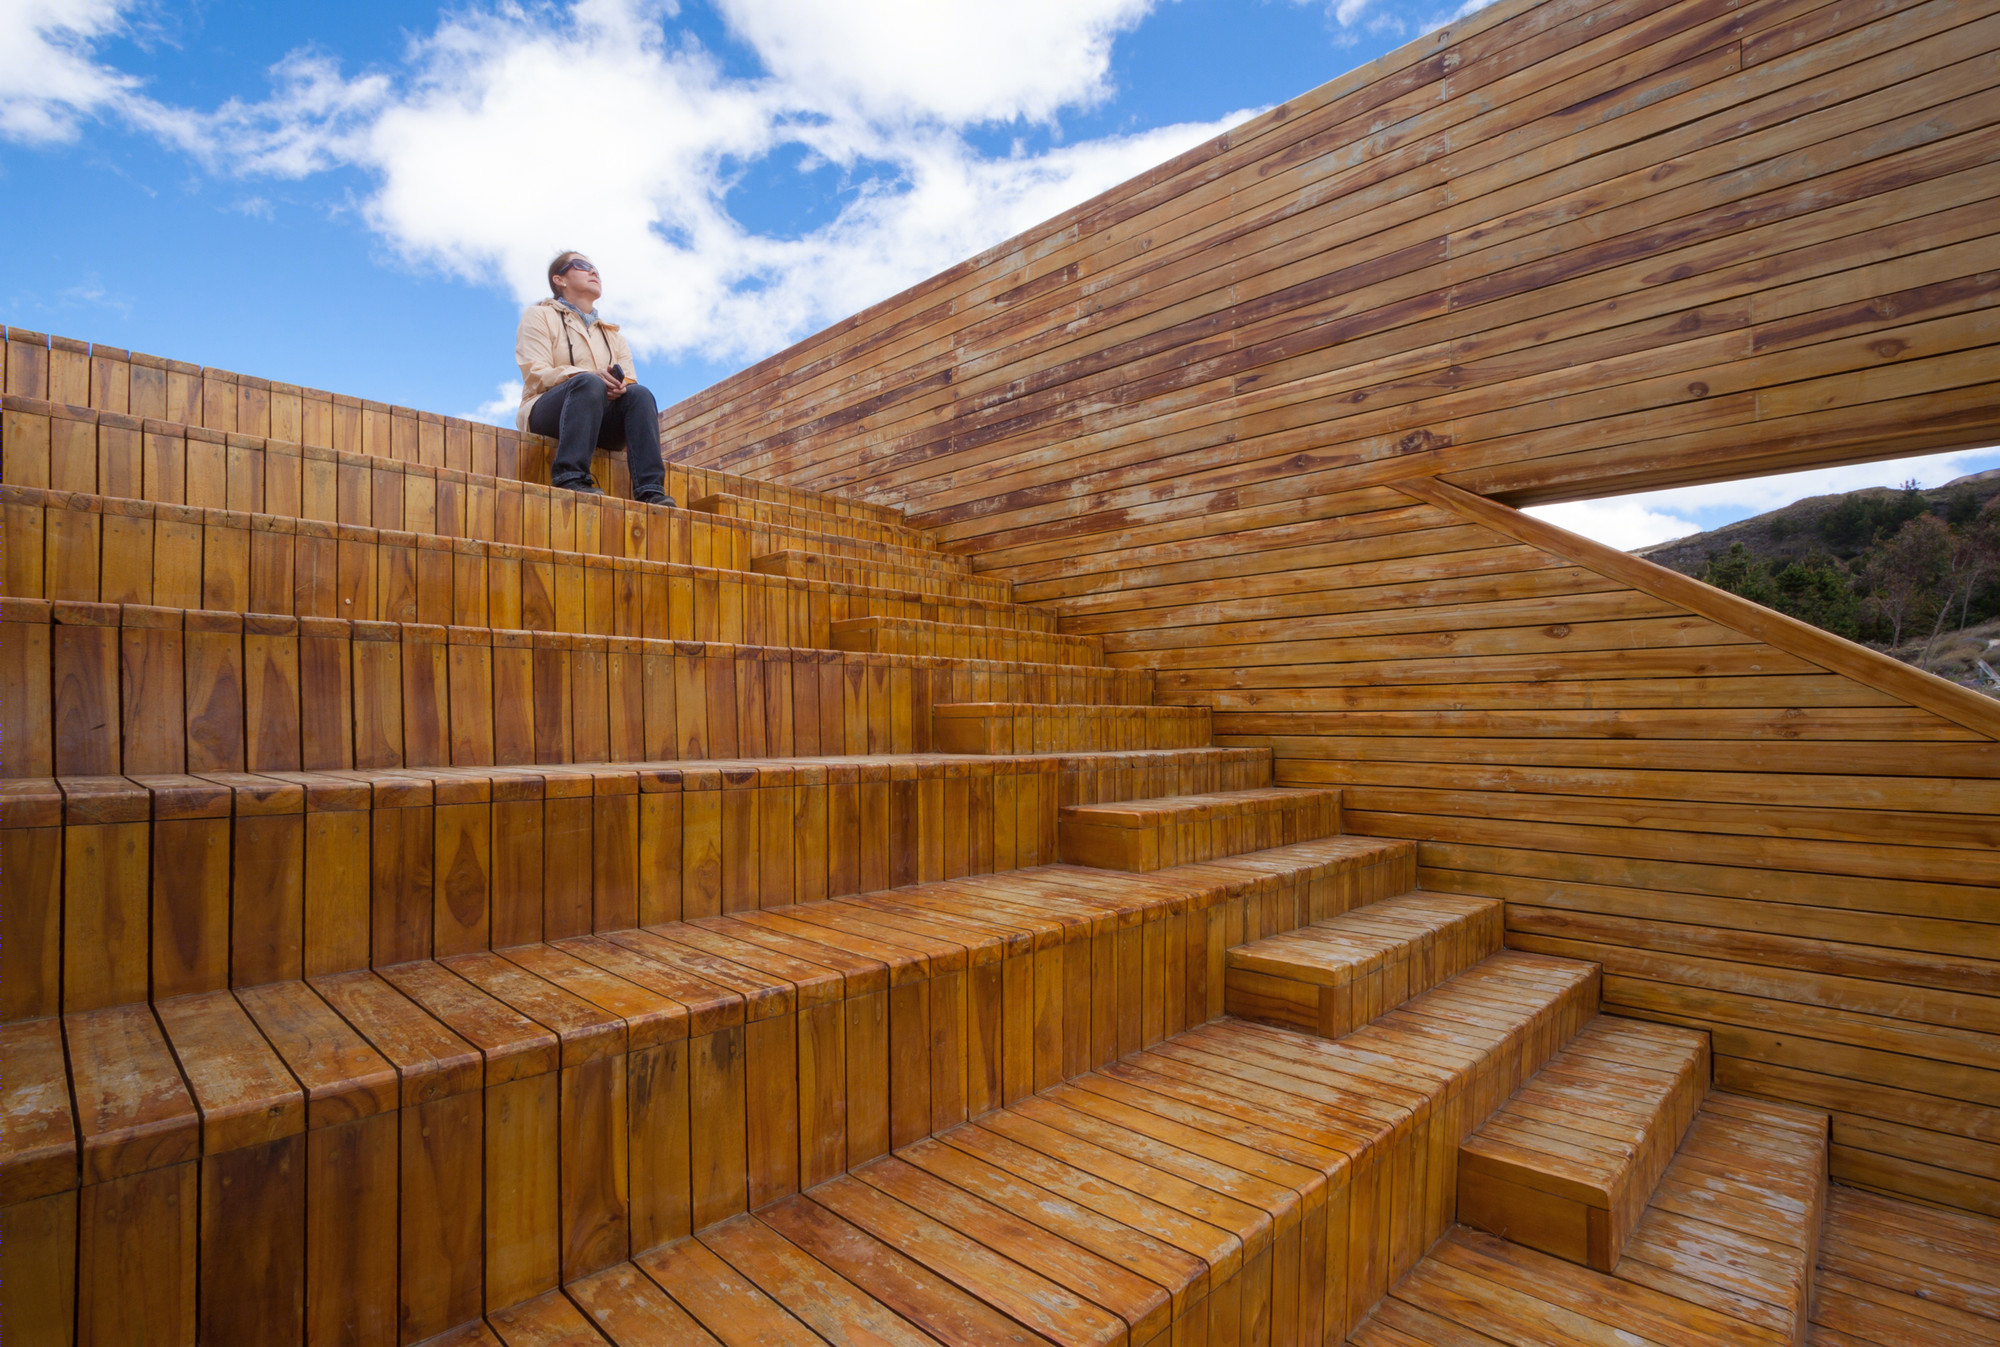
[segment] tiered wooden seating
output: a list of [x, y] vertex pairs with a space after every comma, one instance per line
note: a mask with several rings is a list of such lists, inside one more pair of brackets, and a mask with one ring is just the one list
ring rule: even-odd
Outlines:
[[1710, 1070], [1707, 1034], [1607, 1017], [1588, 1027], [1514, 1099], [1465, 1142], [1459, 1158], [1459, 1219], [1467, 1224], [1607, 1273], [1616, 1265], [1653, 1192], [1707, 1092]]
[[1419, 892], [1391, 898], [1278, 935], [1230, 948], [1225, 955], [1224, 1008], [1228, 1014], [1335, 1039], [1498, 951], [1503, 945], [1503, 907], [1492, 900]]
[[614, 1345], [678, 1341], [837, 1341], [1033, 1343], [1340, 1341], [1357, 1313], [1418, 1256], [1449, 1205], [1435, 1162], [1476, 1112], [1493, 1106], [1595, 1010], [1596, 979], [1588, 965], [1504, 953], [1398, 1010], [1345, 1044], [1317, 1043], [1239, 1023], [1201, 1029], [852, 1169], [849, 1173], [568, 1286], [582, 1317], [549, 1300], [490, 1318], [500, 1341], [547, 1341], [525, 1333], [592, 1330]]
[[1217, 858], [1337, 833], [1340, 829], [1340, 791], [1324, 789], [1265, 788], [1064, 806], [1059, 817], [1059, 844], [1064, 860], [1116, 870], [1141, 871]]
[[1468, 1341], [1555, 1345], [1585, 1342], [1734, 1343], [1776, 1347], [1806, 1343], [1814, 1264], [1826, 1211], [1825, 1114], [1719, 1094], [1710, 1096], [1669, 1168], [1615, 1272], [1605, 1273], [1463, 1225], [1453, 1228], [1351, 1335], [1353, 1347], [1456, 1347]]
[[830, 638], [835, 649], [875, 653], [994, 659], [1092, 666], [1104, 665], [1102, 642], [1096, 638], [1061, 635], [1052, 631], [1011, 630], [922, 618], [869, 615], [834, 621]]
[[1180, 748], [1202, 746], [1211, 742], [1208, 708], [1156, 706], [1059, 706], [1019, 703], [934, 703], [932, 742], [942, 751], [978, 754]]
[[1838, 1185], [1830, 1192], [1808, 1341], [1818, 1347], [1933, 1347], [1941, 1342], [2000, 1343], [2000, 1219], [1945, 1210]]
[[[340, 525], [658, 561], [746, 568], [751, 558], [798, 542], [853, 561], [884, 560], [943, 577], [968, 573], [967, 559], [929, 549], [877, 543], [679, 509], [649, 506], [614, 496], [582, 497], [541, 484], [367, 454], [321, 448], [8, 396], [0, 404], [11, 448], [5, 478], [13, 487], [60, 492], [66, 508], [77, 508], [74, 495], [118, 501], [115, 513], [184, 522], [191, 517], [169, 507], [273, 516], [263, 530], [316, 536], [313, 524]], [[134, 510], [139, 501], [156, 506], [152, 512]]]

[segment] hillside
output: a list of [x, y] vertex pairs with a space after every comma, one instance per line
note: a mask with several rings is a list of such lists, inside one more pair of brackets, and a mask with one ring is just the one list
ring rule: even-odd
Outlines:
[[1802, 499], [1781, 508], [1714, 529], [1634, 550], [1633, 554], [1699, 579], [1710, 561], [1727, 553], [1739, 541], [1756, 558], [1774, 569], [1819, 550], [1848, 561], [1866, 552], [1879, 526], [1889, 532], [1917, 511], [1912, 507], [1920, 500], [1923, 509], [1943, 515], [1952, 522], [1962, 522], [1974, 516], [2000, 493], [2000, 468], [1955, 479], [1939, 487], [1911, 492], [1901, 488], [1875, 487]]
[[1989, 670], [2000, 647], [2000, 468], [1960, 478], [1933, 489], [1876, 487], [1810, 498], [1706, 532], [1635, 550], [1635, 554], [1852, 639], [1863, 640], [1905, 661], [1997, 696], [2000, 684]]

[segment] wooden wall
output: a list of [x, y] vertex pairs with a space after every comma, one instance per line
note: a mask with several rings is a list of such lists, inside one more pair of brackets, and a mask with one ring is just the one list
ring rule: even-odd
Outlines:
[[2000, 440], [2000, 0], [1507, 0], [1315, 91], [667, 410], [669, 452], [683, 460], [896, 504], [1130, 663], [1160, 668], [1162, 699], [1213, 705], [1222, 742], [1275, 744], [1284, 780], [1343, 783], [1356, 829], [1421, 838], [1427, 884], [1506, 897], [1514, 943], [1600, 958], [1617, 1008], [1712, 1028], [1725, 1084], [1834, 1110], [1837, 1175], [1902, 1193], [2000, 1213], [2000, 713], [1982, 699], [1525, 517], [1510, 507]]

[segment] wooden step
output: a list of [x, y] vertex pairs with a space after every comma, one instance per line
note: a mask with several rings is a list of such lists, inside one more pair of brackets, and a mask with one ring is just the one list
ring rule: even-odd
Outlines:
[[1698, 1031], [1606, 1017], [1592, 1024], [1461, 1148], [1459, 1163], [1459, 1219], [1469, 1225], [1607, 1273], [1616, 1265], [1654, 1190], [1706, 1094], [1710, 1075], [1708, 1034]]
[[[766, 501], [726, 492], [709, 494], [688, 503], [694, 510], [749, 522], [778, 525], [786, 528], [835, 537], [882, 543], [935, 553], [935, 543], [927, 532], [904, 524], [840, 515], [800, 505]], [[961, 568], [966, 564], [962, 558], [953, 559]]]
[[[112, 422], [149, 420], [172, 429], [200, 428], [247, 437], [268, 437], [289, 445], [333, 449], [460, 471], [535, 475], [545, 483], [554, 442], [509, 428], [395, 406], [14, 327], [7, 329], [5, 391], [28, 400], [46, 401], [82, 418], [94, 412]], [[749, 478], [673, 461], [667, 465], [669, 494], [683, 501], [720, 490], [847, 516], [900, 524], [904, 516], [899, 508]], [[624, 455], [599, 451], [595, 466], [623, 468]]]
[[0, 513], [7, 525], [2, 565], [11, 596], [26, 599], [123, 603], [354, 620], [410, 621], [579, 633], [831, 648], [831, 624], [870, 616], [1030, 631], [1052, 631], [1057, 618], [1043, 609], [955, 595], [948, 585], [930, 593], [791, 579], [706, 564], [700, 549], [689, 549], [700, 565], [647, 556], [637, 541], [620, 550], [562, 550], [447, 536], [0, 486]]
[[1101, 638], [1060, 635], [1054, 632], [1010, 630], [910, 617], [868, 616], [833, 622], [830, 640], [835, 649], [875, 653], [1010, 660], [1093, 666], [1105, 664]]
[[1056, 706], [1015, 703], [945, 703], [933, 705], [933, 742], [942, 751], [983, 754], [989, 753], [1191, 748], [1211, 743], [1211, 716], [1207, 707], [1151, 706]]
[[799, 649], [324, 619], [0, 598], [0, 771], [11, 777], [230, 771], [335, 770], [457, 765], [466, 767], [929, 751], [932, 705], [995, 692], [1021, 700], [1125, 702], [1150, 695], [1149, 672], [955, 661]]
[[[1240, 927], [1259, 882], [1190, 871], [1114, 877], [1053, 868], [896, 889], [842, 900], [596, 933], [226, 989], [229, 967], [210, 969], [202, 991], [0, 1027], [0, 1217], [7, 1271], [48, 1264], [52, 1282], [30, 1305], [10, 1280], [9, 1316], [81, 1303], [92, 1338], [138, 1322], [158, 1337], [199, 1321], [209, 1341], [277, 1342], [390, 1332], [421, 1338], [538, 1295], [1077, 1076], [1140, 1052], [1207, 1017], [1208, 932]], [[1285, 863], [1304, 891], [1333, 863], [1304, 853]]]
[[1009, 581], [941, 571], [934, 567], [865, 560], [801, 549], [789, 549], [753, 556], [750, 566], [751, 571], [803, 580], [814, 580], [934, 593], [950, 593], [999, 602], [1012, 602], [1012, 585]]
[[1228, 1014], [1330, 1038], [1339, 1037], [1499, 950], [1504, 943], [1503, 904], [1492, 900], [1419, 892], [1388, 898], [1290, 932], [1231, 948], [1225, 957], [1224, 1004]]
[[1828, 1119], [1820, 1111], [1728, 1094], [1711, 1093], [1697, 1114], [1614, 1270], [1619, 1279], [1655, 1289], [1769, 1331], [1793, 1345], [1805, 1342], [1828, 1201]]
[[0, 782], [0, 840], [9, 868], [9, 1008], [18, 1016], [45, 1015], [198, 989], [220, 976], [240, 986], [300, 976], [303, 970], [360, 967], [798, 902], [1033, 866], [1055, 860], [1055, 816], [1061, 795], [1140, 789], [1152, 781], [1206, 781], [1219, 787], [1268, 777], [1265, 750], [1209, 749], [1174, 753], [957, 759], [933, 755], [689, 764], [642, 762], [498, 769], [449, 768], [28, 778]]
[[1340, 791], [1336, 789], [1264, 787], [1260, 789], [1065, 806], [1059, 818], [1059, 845], [1064, 861], [1114, 870], [1147, 871], [1336, 834], [1340, 831]]
[[[1715, 1093], [1703, 1105], [1615, 1270], [1609, 1274], [1464, 1225], [1454, 1227], [1352, 1334], [1353, 1347], [1451, 1347], [1495, 1340], [1529, 1347], [1588, 1342], [1739, 1343], [1778, 1347], [1806, 1342], [1815, 1257], [1826, 1212], [1826, 1116], [1817, 1112]], [[1956, 1341], [1929, 1315], [1933, 1332], [1925, 1342]], [[1839, 1343], [1913, 1340], [1867, 1336], [1830, 1339]]]
[[[1272, 907], [1246, 909], [1247, 925], [1240, 931], [1231, 930], [1226, 943], [1231, 948], [1410, 891], [1416, 885], [1416, 844], [1410, 841], [1349, 835], [1334, 836], [1175, 867], [1171, 873], [1242, 877], [1272, 889]], [[1311, 890], [1289, 897], [1280, 887], [1296, 858], [1311, 857], [1324, 867]], [[1217, 997], [1222, 996], [1222, 971], [1219, 967], [1215, 983]], [[1217, 1000], [1214, 1013], [1221, 1014], [1221, 1002]]]
[[1436, 1192], [1432, 1172], [1471, 1109], [1499, 1096], [1547, 1051], [1551, 1035], [1592, 1012], [1597, 981], [1590, 965], [1507, 954], [1397, 1011], [1399, 1023], [1345, 1049], [1237, 1023], [1198, 1030], [957, 1127], [572, 1285], [568, 1293], [608, 1343], [650, 1344], [699, 1330], [726, 1341], [1035, 1343], [1342, 1341], [1351, 1320], [1422, 1248], [1424, 1220], [1411, 1220], [1397, 1194]]
[[71, 510], [77, 499], [119, 502], [99, 512], [134, 514], [133, 505], [150, 504], [169, 522], [183, 522], [185, 509], [219, 510], [298, 524], [309, 522], [744, 569], [752, 556], [796, 544], [859, 560], [880, 560], [921, 567], [938, 575], [969, 574], [969, 561], [930, 550], [806, 531], [679, 508], [646, 505], [615, 495], [591, 496], [497, 476], [156, 422], [91, 414], [9, 396], [0, 399], [0, 482], [23, 491], [54, 491]]

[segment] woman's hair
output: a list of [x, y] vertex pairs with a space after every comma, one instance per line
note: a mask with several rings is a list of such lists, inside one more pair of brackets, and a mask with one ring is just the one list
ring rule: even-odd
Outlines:
[[561, 297], [554, 278], [573, 260], [586, 255], [577, 250], [567, 250], [560, 253], [552, 260], [547, 269], [547, 277], [552, 296]]

